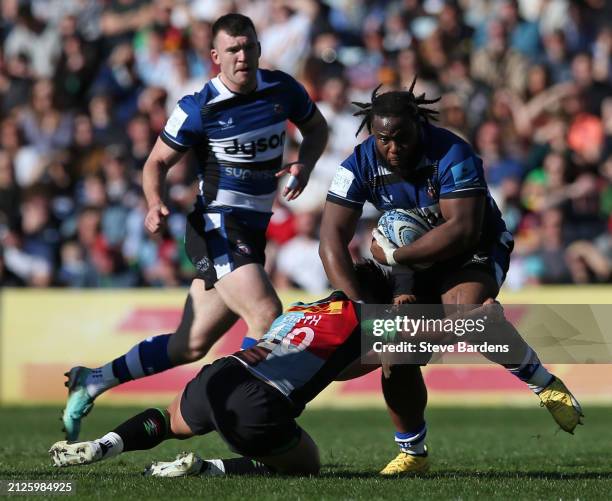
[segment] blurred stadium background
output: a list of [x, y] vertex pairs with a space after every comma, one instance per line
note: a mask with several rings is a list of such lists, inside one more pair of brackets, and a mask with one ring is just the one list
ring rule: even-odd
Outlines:
[[[166, 234], [151, 239], [144, 231], [145, 204], [141, 190], [141, 166], [178, 98], [199, 89], [216, 71], [209, 59], [211, 21], [220, 15], [235, 10], [253, 17], [262, 45], [261, 67], [281, 69], [297, 77], [316, 101], [332, 129], [329, 144], [302, 197], [288, 206], [278, 200], [269, 233], [267, 268], [284, 301], [318, 297], [329, 288], [318, 255], [318, 226], [327, 188], [337, 166], [360, 140], [350, 101], [365, 101], [380, 81], [390, 87], [404, 87], [418, 74], [417, 92], [441, 97], [439, 122], [471, 142], [484, 160], [489, 185], [517, 242], [502, 300], [514, 303], [610, 303], [612, 298], [612, 55], [611, 2], [600, 0], [396, 0], [264, 0], [242, 1], [206, 0], [3, 0], [0, 7], [0, 404], [61, 403], [65, 397], [62, 373], [75, 364], [97, 365], [118, 355], [146, 336], [175, 330], [193, 270], [181, 247], [186, 216], [196, 191], [194, 161], [189, 157], [170, 171], [166, 194], [172, 213]], [[502, 370], [483, 366], [433, 366], [425, 369], [432, 403], [458, 404], [533, 403], [533, 396]], [[101, 398], [100, 403], [167, 402], [199, 364], [121, 386]], [[612, 404], [612, 382], [606, 365], [555, 367], [581, 400]], [[356, 381], [336, 384], [317, 399], [319, 405], [382, 405], [377, 374]], [[355, 258], [368, 256], [369, 230], [379, 216], [373, 208], [366, 210], [352, 248]], [[208, 360], [238, 349], [244, 328], [239, 324], [208, 354]], [[294, 159], [300, 136], [291, 129], [286, 146], [286, 161]]]

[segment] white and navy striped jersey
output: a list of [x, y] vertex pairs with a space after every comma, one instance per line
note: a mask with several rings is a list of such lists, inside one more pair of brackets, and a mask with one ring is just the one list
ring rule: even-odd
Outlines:
[[277, 188], [276, 172], [281, 168], [286, 132], [286, 121], [290, 120], [298, 126], [310, 119], [315, 111], [315, 106], [301, 84], [284, 72], [259, 69], [257, 75], [257, 87], [253, 92], [246, 94], [236, 94], [229, 90], [218, 76], [207, 82], [200, 92], [182, 98], [170, 116], [160, 136], [167, 145], [180, 152], [193, 147], [198, 162], [199, 192], [197, 206], [205, 210], [223, 210], [245, 218], [256, 225], [258, 220], [266, 227]]
[[486, 203], [480, 245], [500, 242], [507, 247], [512, 240], [497, 206], [490, 194], [485, 180], [482, 162], [468, 143], [446, 129], [424, 123], [423, 130], [423, 157], [408, 180], [401, 177], [387, 168], [385, 160], [378, 155], [373, 135], [356, 147], [354, 151], [338, 168], [327, 195], [328, 201], [359, 210], [367, 200], [381, 211], [396, 209], [417, 209], [434, 226], [442, 221], [439, 203], [440, 199], [485, 195]]

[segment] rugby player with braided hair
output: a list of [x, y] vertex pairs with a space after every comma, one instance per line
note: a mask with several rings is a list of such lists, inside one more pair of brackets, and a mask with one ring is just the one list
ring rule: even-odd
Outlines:
[[[366, 126], [370, 134], [338, 168], [329, 190], [322, 220], [320, 255], [331, 283], [353, 299], [371, 302], [368, 291], [354, 277], [348, 245], [353, 237], [364, 202], [369, 201], [380, 210], [403, 209], [417, 211], [433, 229], [408, 245], [397, 248], [376, 229], [373, 233], [372, 255], [381, 263], [413, 269], [409, 273], [403, 272], [403, 282], [409, 293], [396, 298], [396, 302], [441, 303], [445, 305], [475, 305], [497, 296], [508, 269], [513, 240], [487, 187], [481, 160], [466, 142], [448, 130], [433, 125], [437, 112], [427, 106], [439, 101], [414, 94], [416, 76], [409, 89], [380, 93], [375, 89], [370, 103], [353, 103], [361, 109], [354, 114], [364, 118], [357, 132]], [[380, 472], [384, 475], [425, 472], [429, 467], [425, 438], [427, 431], [424, 415], [427, 393], [419, 365], [393, 365], [383, 373], [382, 388], [389, 412], [396, 428], [395, 439], [400, 448], [400, 454]], [[572, 433], [583, 414], [579, 405], [562, 381], [548, 372], [533, 351], [507, 321], [497, 329], [497, 334], [510, 346], [517, 363], [509, 364], [491, 352], [486, 357], [503, 365], [536, 393], [562, 429]], [[425, 270], [426, 263], [435, 263]]]

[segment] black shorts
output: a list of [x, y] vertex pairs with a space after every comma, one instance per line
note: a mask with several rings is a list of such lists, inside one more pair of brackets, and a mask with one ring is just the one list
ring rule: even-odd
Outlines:
[[470, 270], [480, 271], [489, 274], [495, 281], [499, 289], [505, 279], [509, 267], [510, 257], [514, 244], [511, 240], [507, 245], [497, 242], [489, 246], [485, 246], [474, 251], [467, 252], [445, 261], [440, 262], [425, 270], [413, 271], [406, 268], [400, 268], [394, 269], [394, 275], [396, 279], [395, 295], [402, 294], [414, 294], [423, 302], [438, 303], [440, 295], [444, 292], [445, 287], [457, 271]]
[[180, 404], [181, 412], [185, 421], [196, 435], [202, 435], [216, 430], [233, 452], [250, 457], [259, 457], [280, 454], [296, 446], [299, 442], [302, 432], [295, 420], [297, 413], [290, 401], [279, 391], [256, 377], [243, 366], [241, 362], [232, 357], [225, 357], [205, 366], [186, 386]]
[[215, 212], [196, 209], [188, 215], [186, 228], [185, 241], [186, 254], [197, 270], [196, 277], [204, 280], [206, 290], [210, 290], [219, 279], [241, 266], [252, 263], [257, 263], [263, 266], [265, 262], [265, 247], [266, 243], [265, 230], [251, 228], [237, 217], [222, 211]]

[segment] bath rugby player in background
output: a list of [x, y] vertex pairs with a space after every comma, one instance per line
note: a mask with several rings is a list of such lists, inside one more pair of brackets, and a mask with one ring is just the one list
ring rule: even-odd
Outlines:
[[[159, 232], [170, 212], [162, 200], [165, 174], [191, 149], [198, 163], [199, 191], [194, 210], [188, 217], [185, 242], [187, 254], [198, 272], [191, 285], [180, 324], [174, 333], [154, 336], [134, 346], [129, 352], [98, 368], [73, 367], [68, 374], [69, 397], [62, 417], [67, 440], [77, 440], [82, 418], [91, 410], [95, 398], [114, 386], [201, 359], [218, 339], [241, 317], [247, 324], [249, 337], [259, 339], [282, 310], [281, 303], [264, 270], [265, 232], [270, 218], [279, 175], [289, 172], [294, 183], [282, 193], [289, 201], [299, 196], [307, 184], [310, 173], [326, 145], [328, 129], [324, 119], [301, 85], [286, 73], [259, 69], [260, 47], [252, 20], [239, 14], [228, 14], [218, 19], [212, 27], [213, 43], [210, 56], [221, 72], [199, 91], [180, 100], [148, 157], [143, 170], [143, 187], [148, 206], [145, 225], [151, 233]], [[295, 124], [303, 135], [297, 162], [286, 168], [282, 166], [286, 120]]]

